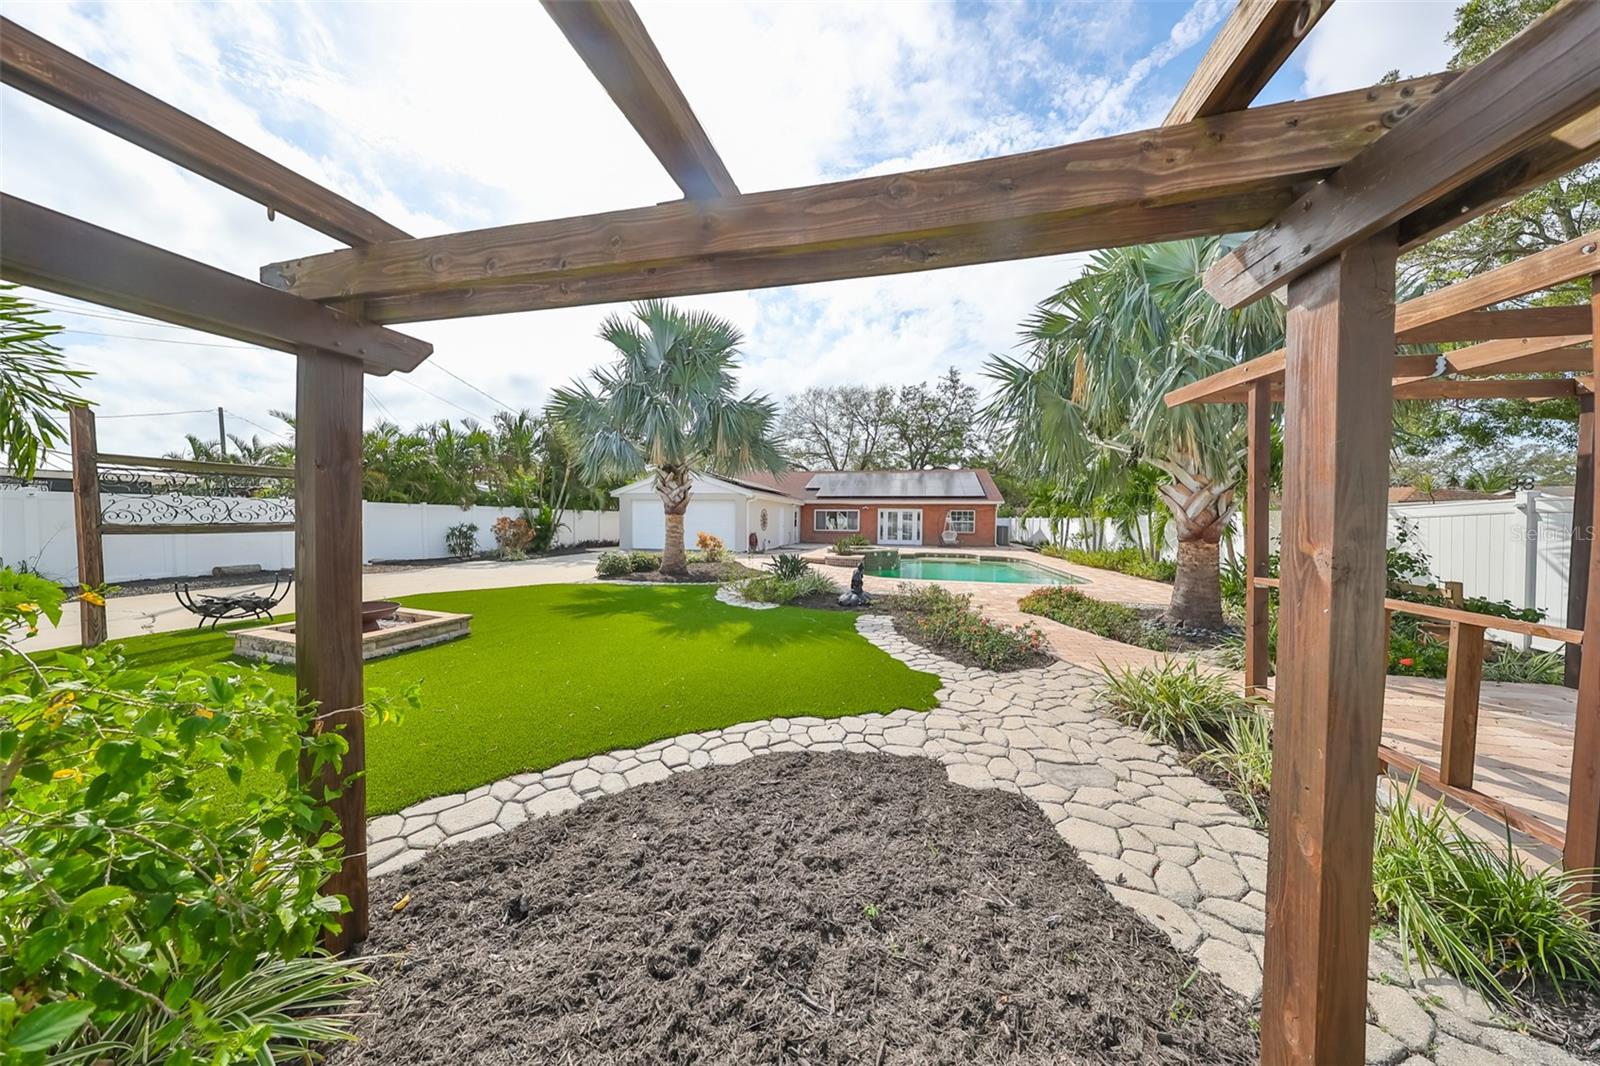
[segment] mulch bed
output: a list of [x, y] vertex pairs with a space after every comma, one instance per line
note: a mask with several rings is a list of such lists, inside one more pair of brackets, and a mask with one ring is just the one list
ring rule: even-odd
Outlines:
[[770, 755], [629, 790], [499, 836], [450, 848], [374, 883], [373, 972], [378, 979], [355, 1043], [330, 1050], [335, 1064], [710, 1063], [1255, 1063], [1259, 1051], [1250, 1009], [1156, 930], [1118, 903], [1032, 804], [1011, 794], [957, 788], [931, 760], [840, 753]]
[[675, 584], [718, 584], [759, 575], [762, 571], [753, 569], [731, 560], [716, 563], [692, 562], [687, 563], [688, 576], [665, 575], [659, 571], [647, 571], [612, 577], [603, 577], [605, 581]]

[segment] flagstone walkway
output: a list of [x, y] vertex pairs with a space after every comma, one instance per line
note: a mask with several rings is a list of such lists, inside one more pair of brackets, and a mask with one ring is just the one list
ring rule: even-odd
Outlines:
[[[1111, 896], [1140, 913], [1242, 996], [1260, 995], [1267, 842], [1217, 791], [1182, 766], [1173, 752], [1095, 712], [1095, 673], [1068, 662], [1011, 674], [997, 674], [953, 664], [902, 639], [887, 616], [862, 616], [857, 627], [867, 639], [915, 668], [935, 673], [944, 681], [938, 709], [824, 720], [816, 718], [775, 719], [673, 738], [513, 777], [461, 794], [435, 798], [369, 823], [369, 856], [376, 877], [398, 874], [433, 849], [504, 832], [528, 820], [567, 811], [588, 800], [702, 767], [736, 763], [770, 751], [847, 750], [935, 758], [958, 785], [1012, 791], [1033, 800], [1106, 883]], [[1555, 1066], [1576, 1066], [1577, 1061], [1558, 1049], [1501, 1025], [1481, 998], [1448, 977], [1425, 978], [1407, 970], [1390, 948], [1374, 943], [1370, 955], [1368, 1062], [1411, 1066], [1477, 1066], [1512, 1061]], [[379, 894], [399, 896], [405, 891], [403, 874], [377, 886]]]

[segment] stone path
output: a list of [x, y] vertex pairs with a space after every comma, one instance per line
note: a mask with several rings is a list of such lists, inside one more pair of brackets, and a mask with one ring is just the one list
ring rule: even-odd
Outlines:
[[[1267, 840], [1224, 802], [1222, 794], [1183, 767], [1174, 754], [1095, 712], [1095, 673], [1068, 663], [1008, 675], [956, 665], [902, 639], [886, 616], [863, 616], [857, 621], [861, 634], [893, 656], [943, 679], [939, 708], [848, 717], [775, 719], [679, 737], [512, 777], [462, 794], [434, 798], [369, 823], [369, 858], [377, 877], [401, 870], [434, 848], [504, 832], [530, 819], [560, 813], [589, 799], [706, 766], [732, 764], [768, 751], [841, 750], [933, 757], [957, 784], [1015, 792], [1037, 803], [1061, 834], [1105, 880], [1111, 895], [1140, 913], [1238, 993], [1256, 998], [1261, 987]], [[1578, 1066], [1578, 1061], [1558, 1049], [1499, 1024], [1484, 1000], [1452, 979], [1409, 973], [1391, 949], [1374, 943], [1370, 955], [1368, 1062], [1412, 1066], [1479, 1066], [1510, 1061], [1551, 1066]]]

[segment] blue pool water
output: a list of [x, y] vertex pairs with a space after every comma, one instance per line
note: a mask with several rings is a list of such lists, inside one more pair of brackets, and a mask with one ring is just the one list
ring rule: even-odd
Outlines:
[[1037, 585], [1062, 585], [1082, 583], [1079, 579], [1050, 571], [1023, 561], [958, 557], [902, 556], [896, 566], [866, 570], [868, 574], [879, 577], [958, 582], [1019, 583]]

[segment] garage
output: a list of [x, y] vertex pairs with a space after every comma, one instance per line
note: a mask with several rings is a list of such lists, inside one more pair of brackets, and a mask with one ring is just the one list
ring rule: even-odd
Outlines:
[[[725, 545], [736, 550], [739, 546], [737, 527], [737, 503], [732, 500], [691, 498], [684, 520], [684, 534], [686, 547], [693, 550], [699, 532], [708, 532], [722, 539]], [[631, 501], [630, 541], [628, 547], [646, 550], [661, 550], [665, 541], [665, 516], [658, 497], [650, 498], [637, 498]]]

